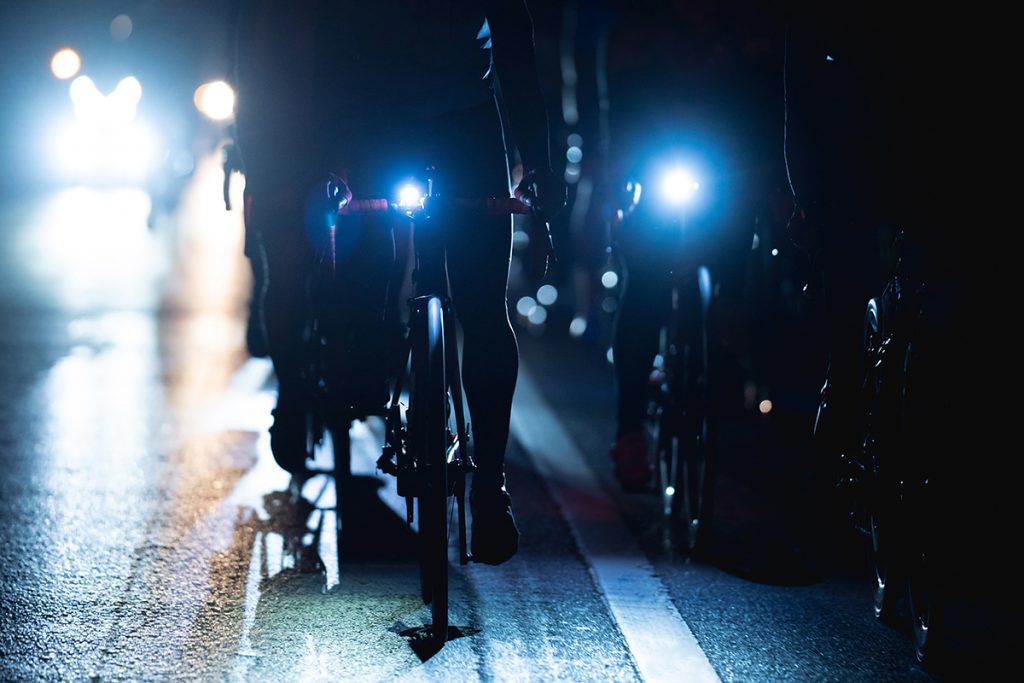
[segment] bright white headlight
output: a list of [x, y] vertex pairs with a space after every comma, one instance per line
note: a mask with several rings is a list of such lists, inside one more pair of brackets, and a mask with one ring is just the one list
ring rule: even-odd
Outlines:
[[693, 173], [685, 168], [678, 167], [667, 170], [661, 178], [660, 188], [662, 199], [673, 206], [682, 206], [691, 202], [699, 190], [699, 185]]
[[425, 198], [424, 194], [418, 187], [410, 183], [403, 186], [399, 192], [399, 206], [404, 209], [422, 208], [424, 204]]

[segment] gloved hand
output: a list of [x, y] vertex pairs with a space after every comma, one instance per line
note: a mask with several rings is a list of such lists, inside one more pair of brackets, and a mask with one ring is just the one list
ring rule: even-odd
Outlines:
[[551, 261], [557, 261], [549, 221], [565, 207], [567, 199], [567, 188], [564, 180], [548, 168], [541, 170], [532, 170], [525, 173], [523, 179], [515, 189], [516, 198], [531, 207], [530, 225], [533, 233], [532, 237], [543, 239], [545, 245], [543, 275], [547, 274]]
[[567, 188], [564, 180], [549, 168], [528, 170], [515, 190], [515, 196], [533, 209], [533, 214], [540, 222], [548, 222], [565, 207], [567, 199]]

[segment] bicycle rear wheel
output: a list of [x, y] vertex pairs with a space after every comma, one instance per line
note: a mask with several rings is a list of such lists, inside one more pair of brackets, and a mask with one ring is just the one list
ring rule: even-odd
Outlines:
[[431, 297], [419, 303], [412, 329], [412, 363], [410, 409], [412, 425], [410, 442], [414, 445], [420, 487], [417, 501], [421, 550], [420, 554], [421, 584], [424, 602], [431, 604], [432, 622], [432, 639], [438, 647], [446, 642], [448, 631], [448, 558], [447, 405], [448, 400], [445, 368], [443, 306], [439, 297]]

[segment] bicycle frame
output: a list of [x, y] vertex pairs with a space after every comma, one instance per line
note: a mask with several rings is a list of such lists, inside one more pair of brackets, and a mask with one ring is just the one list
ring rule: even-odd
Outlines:
[[[839, 485], [848, 492], [853, 524], [869, 538], [869, 556], [874, 576], [873, 597], [875, 616], [887, 620], [897, 613], [900, 594], [897, 584], [905, 584], [909, 600], [916, 656], [922, 663], [934, 656], [936, 635], [941, 632], [941, 595], [936, 579], [936, 551], [943, 543], [935, 538], [933, 469], [923, 437], [928, 431], [928, 406], [934, 405], [936, 392], [925, 386], [930, 372], [924, 365], [935, 359], [922, 352], [922, 342], [935, 341], [933, 332], [925, 331], [922, 309], [926, 303], [922, 278], [904, 251], [902, 233], [896, 244], [900, 256], [882, 294], [869, 300], [864, 321], [861, 402], [857, 407], [861, 443], [852, 446], [852, 456], [840, 455], [848, 471]], [[818, 417], [827, 412], [831, 383], [828, 379]]]
[[[679, 521], [685, 529], [685, 544], [691, 552], [700, 552], [709, 537], [713, 504], [713, 420], [709, 390], [710, 342], [709, 328], [713, 296], [713, 284], [710, 270], [693, 259], [681, 220], [668, 223], [662, 218], [662, 238], [678, 257], [658, 267], [671, 267], [670, 281], [671, 291], [670, 310], [663, 326], [660, 347], [661, 363], [653, 368], [647, 415], [647, 428], [655, 453], [655, 485], [662, 498], [663, 512], [669, 524], [666, 529], [673, 536]], [[659, 217], [649, 213], [631, 211], [622, 215], [619, 220], [632, 222], [641, 221], [644, 228]]]
[[[466, 564], [469, 560], [466, 544], [464, 500], [465, 496], [464, 475], [475, 470], [475, 464], [468, 450], [469, 438], [464, 406], [460, 365], [454, 313], [448, 290], [444, 224], [425, 207], [419, 210], [405, 212], [413, 224], [413, 240], [416, 262], [412, 277], [416, 294], [408, 301], [410, 316], [408, 326], [411, 331], [426, 326], [432, 302], [436, 301], [442, 315], [447, 389], [451, 399], [450, 411], [455, 415], [456, 431], [446, 449], [446, 460], [450, 473], [456, 475], [454, 490], [459, 510], [460, 563]], [[414, 454], [410, 453], [408, 440], [401, 438], [401, 429], [396, 421], [401, 419], [399, 404], [402, 392], [408, 382], [407, 368], [396, 382], [387, 414], [388, 426], [385, 433], [393, 437], [386, 456], [390, 457], [392, 453], [398, 458], [399, 495], [407, 496], [407, 522], [413, 523], [412, 499], [420, 492], [415, 478], [409, 476], [417, 471]], [[403, 354], [407, 360], [412, 355], [411, 340], [408, 338]]]
[[[411, 525], [418, 512], [421, 543], [421, 585], [424, 602], [432, 605], [432, 643], [441, 648], [448, 638], [448, 528], [450, 516], [449, 500], [454, 497], [457, 506], [460, 564], [469, 563], [465, 505], [466, 475], [476, 467], [468, 448], [469, 432], [465, 414], [455, 317], [448, 286], [445, 223], [445, 209], [466, 210], [479, 209], [487, 213], [526, 213], [530, 209], [517, 199], [458, 200], [435, 197], [431, 191], [426, 197], [394, 204], [378, 199], [349, 201], [337, 213], [371, 212], [397, 214], [411, 221], [415, 260], [413, 275], [414, 294], [409, 300], [408, 336], [402, 350], [404, 362], [396, 380], [385, 416], [385, 445], [377, 467], [397, 477], [399, 494], [406, 499], [406, 520]], [[410, 394], [408, 409], [402, 411], [402, 395], [407, 388]]]

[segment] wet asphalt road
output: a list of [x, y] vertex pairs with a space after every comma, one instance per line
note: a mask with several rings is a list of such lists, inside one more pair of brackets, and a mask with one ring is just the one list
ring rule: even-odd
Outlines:
[[620, 494], [612, 481], [605, 453], [613, 432], [611, 375], [602, 354], [565, 339], [523, 339], [524, 374], [509, 461], [509, 479], [523, 540], [519, 556], [501, 567], [451, 565], [452, 641], [437, 655], [424, 651], [418, 636], [430, 613], [419, 601], [414, 532], [405, 526], [392, 483], [374, 471], [381, 426], [372, 422], [354, 427], [352, 519], [339, 519], [331, 477], [319, 474], [299, 485], [273, 464], [267, 434], [275, 388], [268, 364], [244, 354], [245, 263], [241, 256], [239, 216], [219, 210], [219, 180], [210, 164], [201, 167], [178, 212], [146, 228], [147, 198], [136, 191], [78, 190], [7, 200], [0, 208], [0, 464], [0, 679], [5, 680], [640, 680], [683, 660], [694, 668], [669, 670], [662, 680], [793, 681], [929, 681], [961, 677], [924, 673], [914, 664], [906, 626], [882, 626], [871, 616], [859, 546], [823, 518], [798, 445], [782, 453], [778, 433], [793, 434], [784, 416], [752, 426], [738, 421], [724, 437], [719, 532], [708, 561], [691, 561], [671, 549], [653, 496]]

